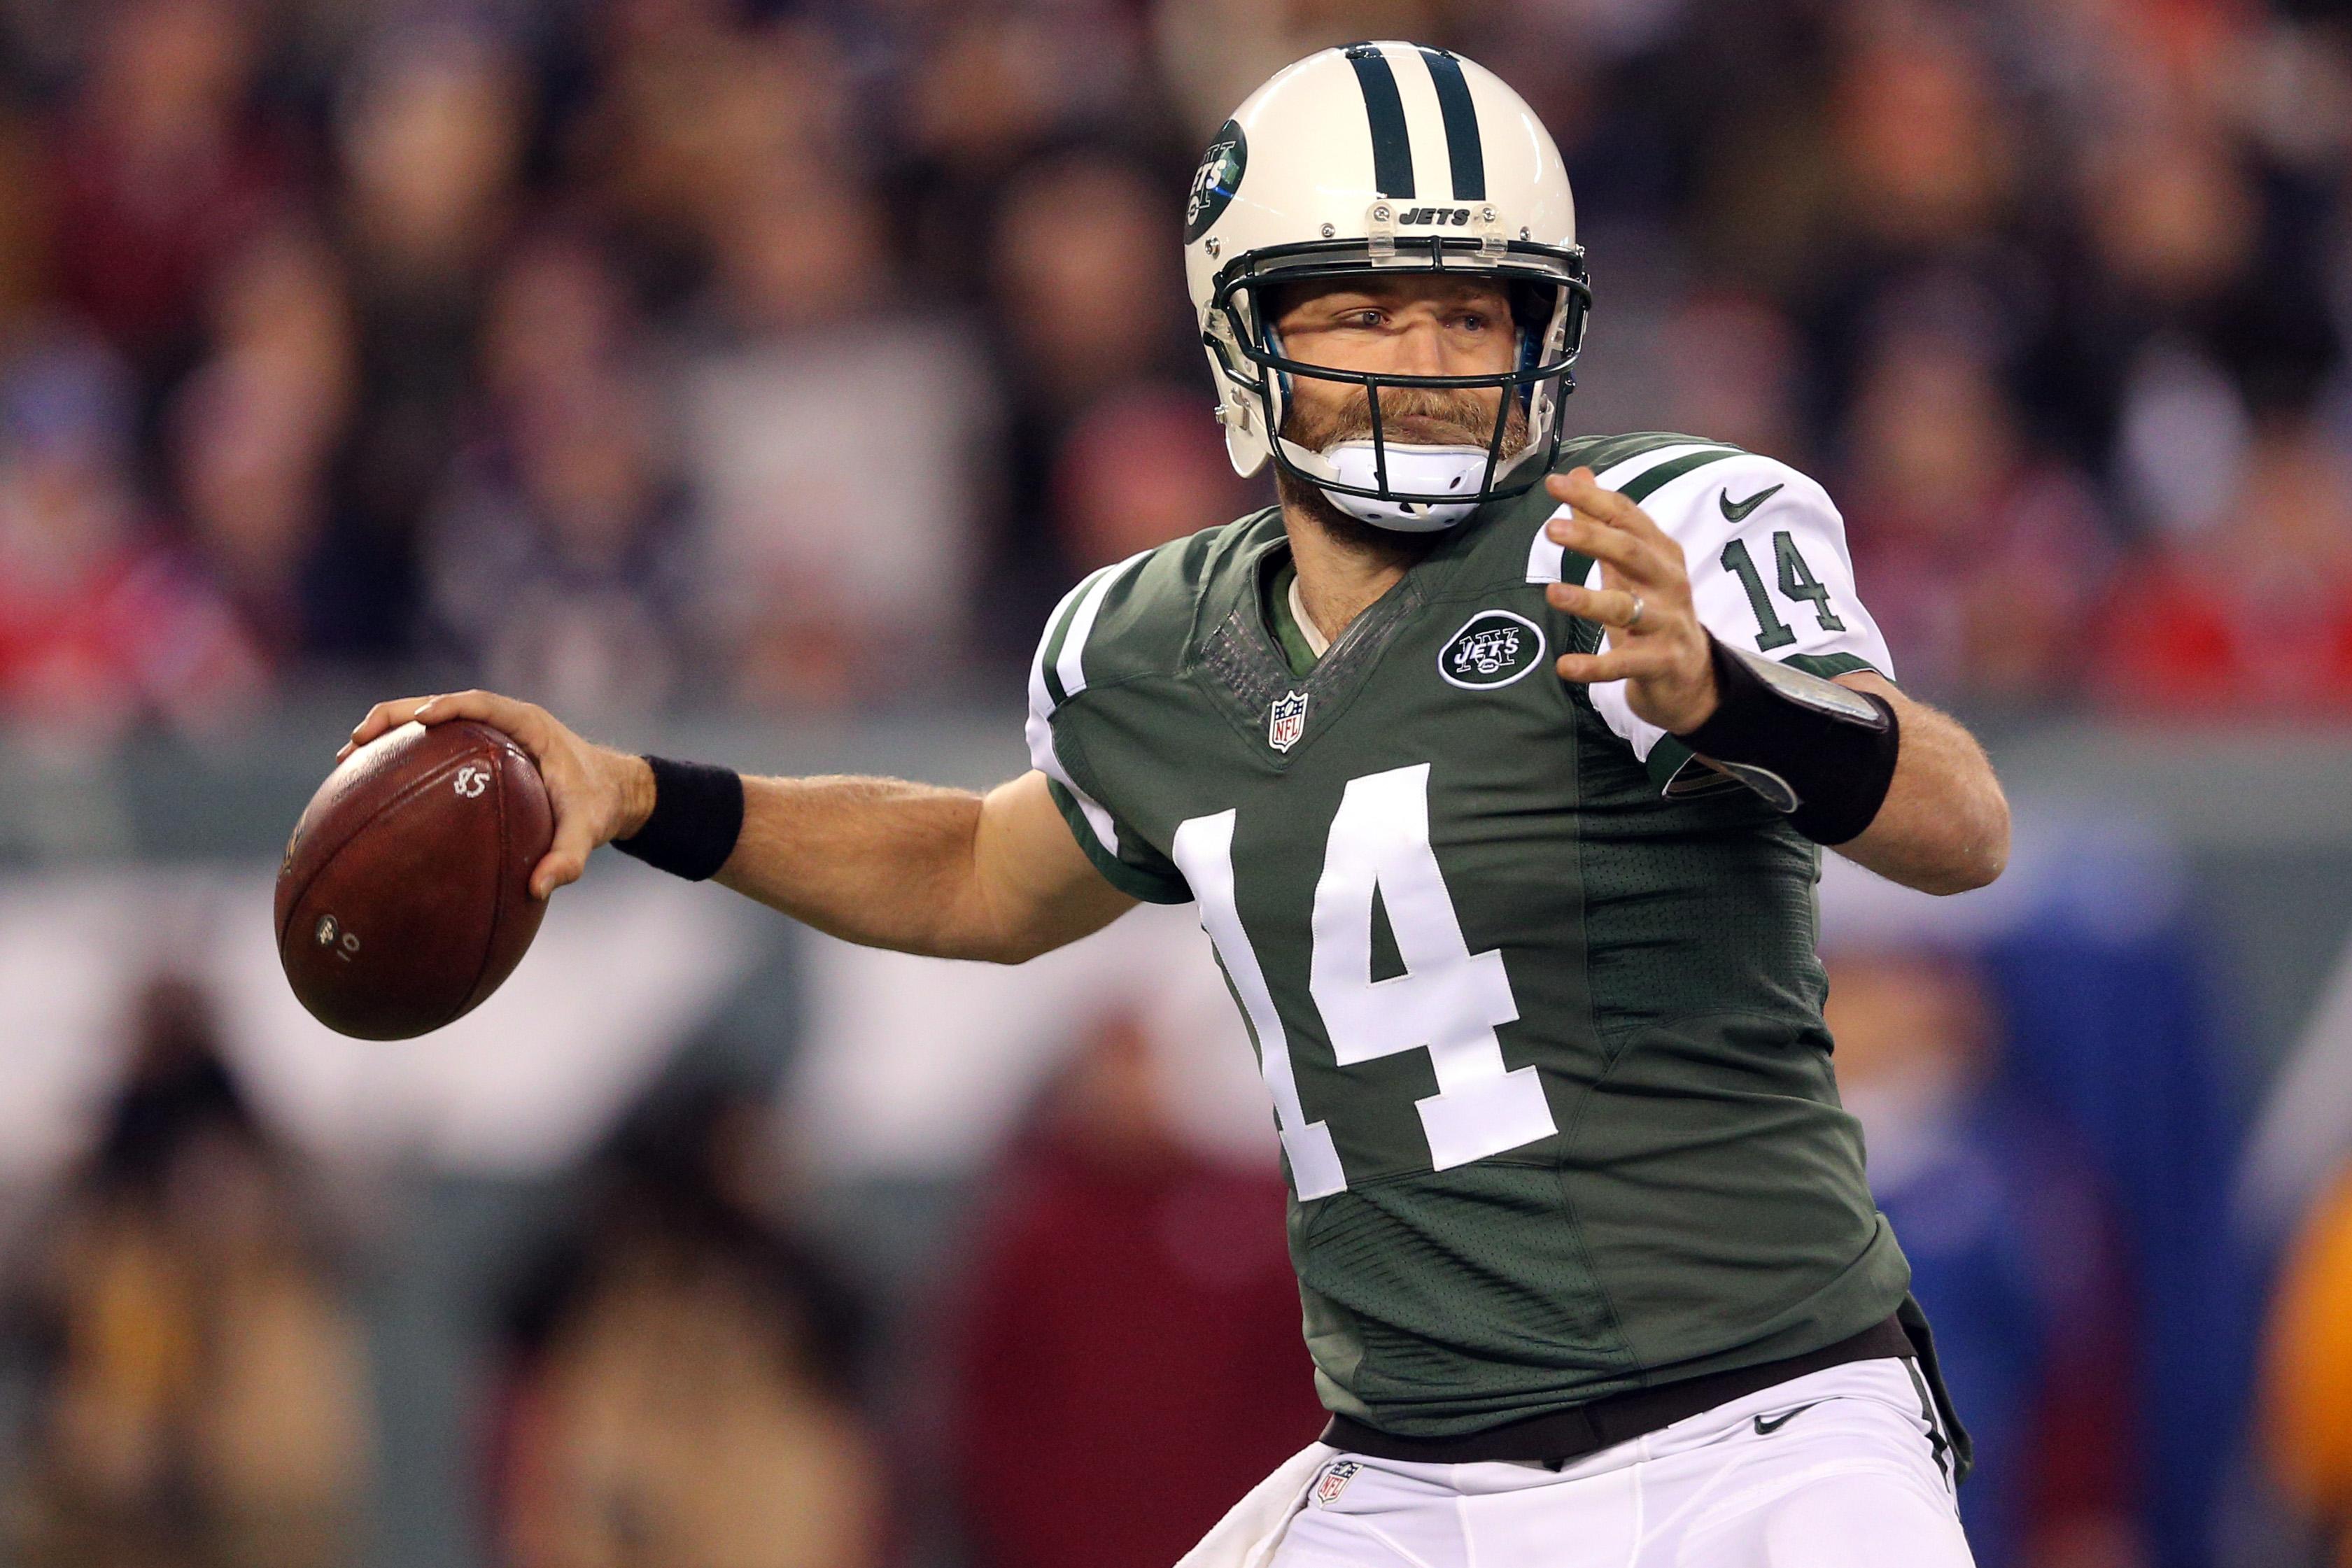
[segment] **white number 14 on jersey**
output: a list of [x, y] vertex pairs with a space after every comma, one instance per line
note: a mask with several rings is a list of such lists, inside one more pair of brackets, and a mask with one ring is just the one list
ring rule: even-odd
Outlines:
[[[1439, 1091], [1415, 1103], [1435, 1169], [1446, 1169], [1517, 1148], [1558, 1131], [1535, 1067], [1507, 1071], [1496, 1030], [1519, 1016], [1499, 951], [1470, 954], [1431, 843], [1428, 801], [1430, 766], [1424, 763], [1358, 778], [1348, 784], [1332, 824], [1313, 910], [1309, 990], [1340, 1066], [1427, 1049]], [[1343, 1191], [1347, 1185], [1327, 1124], [1306, 1122], [1286, 1037], [1236, 909], [1232, 848], [1236, 811], [1229, 810], [1181, 823], [1171, 853], [1199, 898], [1201, 915], [1253, 1028], [1298, 1197], [1303, 1200]], [[1406, 972], [1380, 981], [1371, 977], [1373, 904], [1376, 894], [1385, 907]]]

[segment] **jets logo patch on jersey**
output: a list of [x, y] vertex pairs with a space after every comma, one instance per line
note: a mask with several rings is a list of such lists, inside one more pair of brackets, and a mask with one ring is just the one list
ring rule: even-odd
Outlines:
[[1286, 752], [1296, 745], [1303, 734], [1308, 701], [1307, 694], [1293, 691], [1275, 700], [1270, 708], [1268, 737], [1269, 745], [1278, 752]]
[[1441, 650], [1438, 661], [1439, 673], [1449, 684], [1469, 689], [1499, 687], [1513, 683], [1540, 664], [1545, 646], [1542, 632], [1533, 622], [1506, 611], [1486, 611], [1471, 619]]

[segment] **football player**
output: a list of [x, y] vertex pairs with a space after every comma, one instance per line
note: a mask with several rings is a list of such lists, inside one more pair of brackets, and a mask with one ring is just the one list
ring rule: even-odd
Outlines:
[[1255, 1040], [1293, 1192], [1289, 1233], [1328, 1431], [1229, 1515], [1192, 1560], [1297, 1568], [1559, 1563], [1946, 1568], [1969, 1561], [1952, 1497], [1968, 1460], [1898, 1246], [1865, 1186], [1861, 1139], [1834, 1089], [1811, 904], [1822, 845], [1909, 886], [1948, 893], [1990, 883], [2007, 856], [2008, 808], [1982, 752], [1953, 720], [1904, 695], [1853, 576], [1839, 515], [1819, 484], [1772, 458], [1688, 435], [1570, 436], [1561, 415], [1591, 298], [1563, 164], [1544, 126], [1497, 78], [1444, 50], [1370, 43], [1316, 54], [1269, 80], [1213, 138], [1184, 214], [1189, 279], [1235, 466], [1276, 466], [1281, 505], [1099, 570], [1074, 588], [1046, 625], [1029, 675], [1031, 772], [983, 796], [879, 779], [767, 779], [590, 746], [539, 708], [478, 692], [380, 705], [353, 734], [359, 744], [404, 721], [478, 717], [509, 731], [537, 756], [558, 810], [556, 845], [534, 875], [541, 896], [579, 875], [598, 843], [733, 888], [839, 938], [922, 954], [1016, 963], [1099, 929], [1139, 900], [1196, 904]]

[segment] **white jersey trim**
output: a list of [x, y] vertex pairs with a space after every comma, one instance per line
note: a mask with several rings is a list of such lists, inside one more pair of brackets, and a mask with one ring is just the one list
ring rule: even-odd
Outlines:
[[1116, 822], [1110, 812], [1076, 785], [1060, 761], [1055, 748], [1050, 719], [1057, 709], [1045, 678], [1045, 655], [1054, 630], [1075, 601], [1076, 607], [1053, 671], [1064, 689], [1064, 703], [1085, 689], [1084, 652], [1101, 606], [1114, 584], [1153, 551], [1147, 549], [1085, 578], [1060, 601], [1047, 619], [1033, 659], [1029, 686], [1029, 711], [1024, 730], [1033, 765], [1072, 796], [1103, 849], [1116, 858], [1118, 850]]

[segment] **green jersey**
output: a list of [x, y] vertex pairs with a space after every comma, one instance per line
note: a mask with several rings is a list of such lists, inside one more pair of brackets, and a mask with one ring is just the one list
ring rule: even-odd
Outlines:
[[[1032, 669], [1030, 742], [1078, 841], [1109, 881], [1143, 900], [1196, 903], [1259, 1053], [1292, 1188], [1289, 1237], [1319, 1389], [1328, 1408], [1404, 1437], [1454, 1436], [1633, 1388], [1798, 1355], [1860, 1333], [1905, 1302], [1909, 1270], [1864, 1181], [1862, 1141], [1833, 1085], [1812, 905], [1820, 852], [1753, 794], [1706, 768], [1626, 708], [1622, 693], [1559, 681], [1552, 658], [1599, 645], [1600, 628], [1549, 608], [1545, 585], [1590, 568], [1541, 536], [1554, 505], [1539, 491], [1489, 507], [1443, 538], [1318, 659], [1286, 646], [1276, 579], [1289, 553], [1279, 512], [1269, 511], [1160, 547], [1087, 580], [1057, 610]], [[1841, 526], [1816, 485], [1771, 460], [1675, 435], [1576, 442], [1561, 465], [1590, 464], [1682, 540], [1709, 626], [1822, 672], [1885, 665], [1884, 648], [1853, 593]]]

